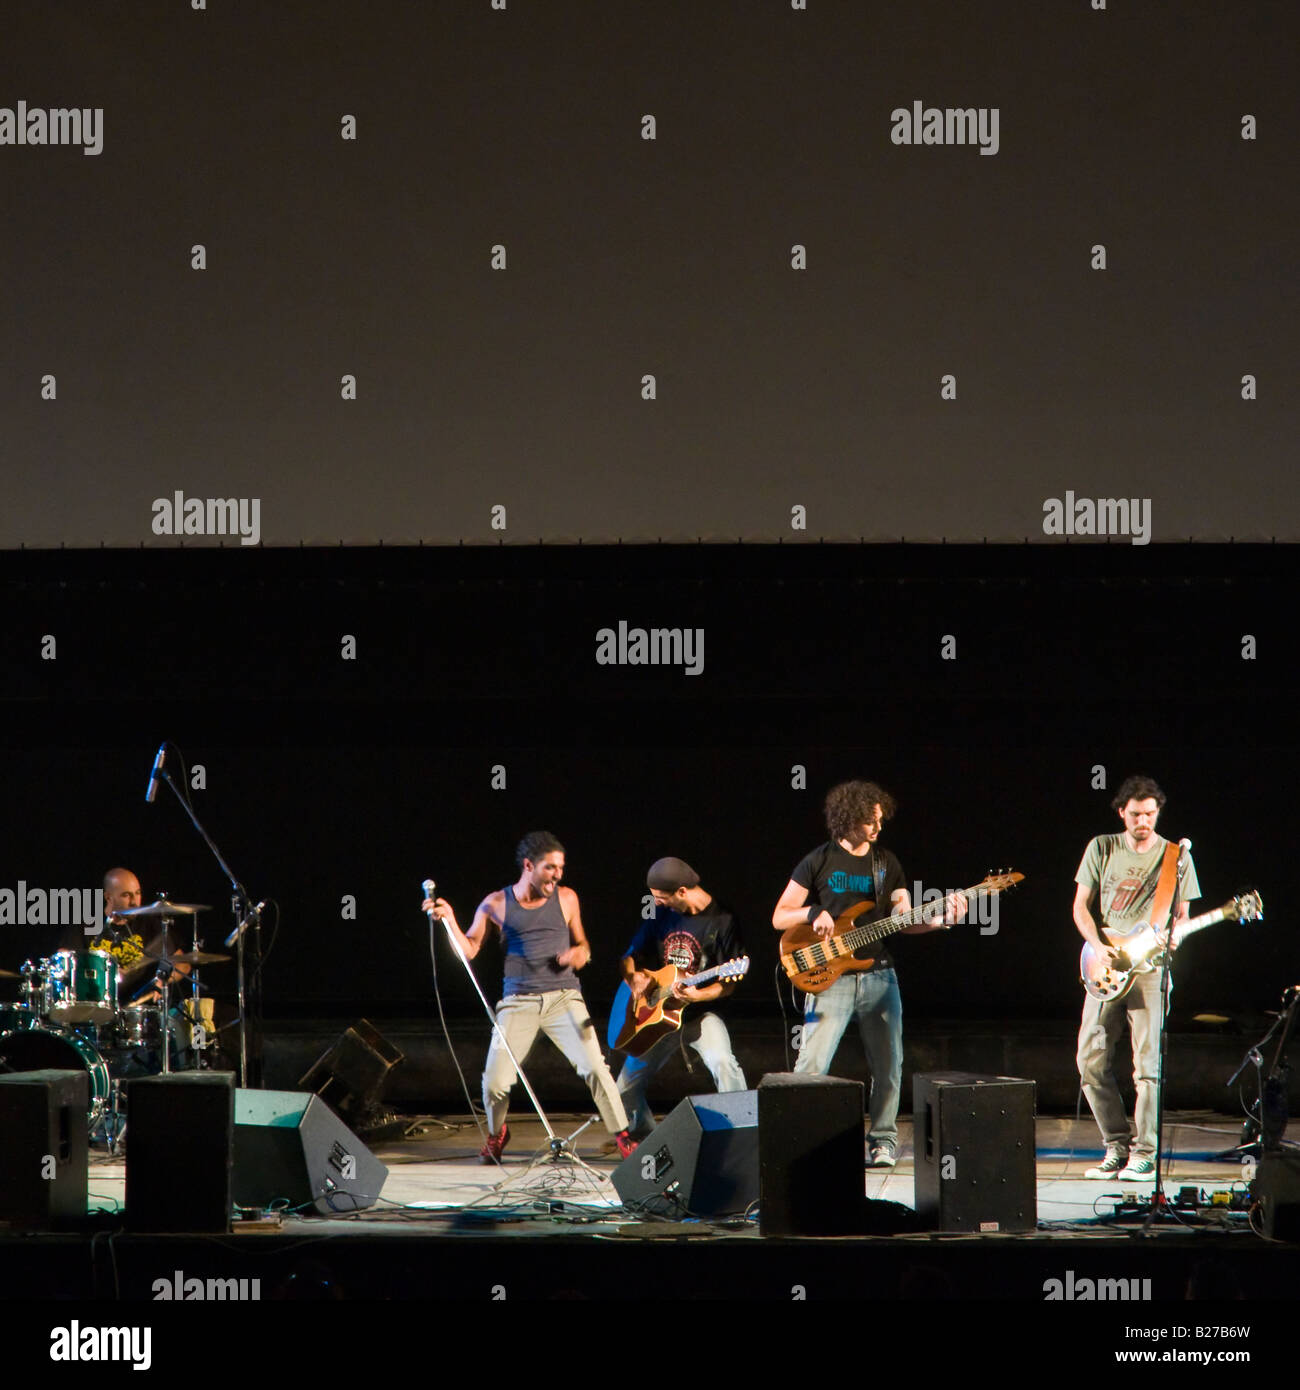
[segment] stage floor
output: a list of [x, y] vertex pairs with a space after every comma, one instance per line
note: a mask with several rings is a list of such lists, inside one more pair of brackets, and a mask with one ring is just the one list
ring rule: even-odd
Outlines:
[[[609, 1177], [618, 1160], [604, 1131], [595, 1123], [578, 1134], [574, 1147], [589, 1168], [548, 1162], [546, 1134], [535, 1116], [515, 1115], [510, 1119], [511, 1139], [500, 1167], [482, 1164], [477, 1156], [483, 1135], [470, 1117], [412, 1117], [407, 1138], [368, 1145], [391, 1171], [377, 1205], [339, 1219], [286, 1213], [270, 1224], [285, 1233], [416, 1235], [447, 1231], [517, 1237], [553, 1233], [551, 1218], [583, 1218], [584, 1226], [565, 1225], [571, 1233], [632, 1235], [632, 1225], [651, 1238], [664, 1222], [639, 1220], [625, 1213]], [[1117, 1203], [1151, 1194], [1155, 1183], [1085, 1180], [1083, 1171], [1101, 1159], [1101, 1146], [1092, 1120], [1036, 1119], [1037, 1208], [1040, 1235], [1108, 1235]], [[1237, 1144], [1241, 1126], [1211, 1114], [1179, 1113], [1167, 1122], [1164, 1187], [1171, 1199], [1184, 1186], [1196, 1187], [1205, 1195], [1245, 1190], [1249, 1179], [1242, 1163], [1214, 1159]], [[894, 1170], [863, 1169], [865, 1196], [914, 1206], [912, 1122], [900, 1119], [900, 1155]], [[110, 1214], [122, 1209], [125, 1181], [125, 1162], [98, 1149], [91, 1154], [89, 1209]], [[757, 1222], [739, 1220], [674, 1223], [674, 1235], [693, 1225], [700, 1235], [718, 1238], [757, 1237]], [[586, 1122], [587, 1116], [553, 1116], [554, 1132], [567, 1137]], [[1209, 1209], [1224, 1225], [1244, 1223], [1244, 1214], [1222, 1207]]]

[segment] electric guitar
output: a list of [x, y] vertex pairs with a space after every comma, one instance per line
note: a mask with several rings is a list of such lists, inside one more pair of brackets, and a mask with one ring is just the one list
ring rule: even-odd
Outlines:
[[[886, 937], [933, 917], [940, 905], [932, 902], [917, 905], [905, 912], [861, 926], [855, 925], [857, 918], [876, 906], [873, 900], [864, 900], [837, 918], [830, 938], [818, 937], [811, 922], [800, 924], [783, 932], [779, 947], [781, 964], [797, 987], [808, 993], [820, 993], [831, 985], [842, 973], [868, 970], [876, 964], [880, 953], [859, 958], [855, 952]], [[1007, 890], [1023, 880], [1024, 874], [1009, 871], [989, 875], [980, 883], [961, 891], [971, 901]]]
[[[1122, 997], [1131, 985], [1133, 976], [1153, 970], [1164, 946], [1163, 930], [1159, 933], [1147, 922], [1140, 922], [1124, 933], [1107, 927], [1102, 934], [1107, 943], [1121, 952], [1119, 959], [1112, 965], [1086, 941], [1080, 957], [1080, 977], [1087, 993], [1098, 1000], [1106, 1001]], [[1236, 920], [1244, 923], [1263, 918], [1262, 896], [1256, 891], [1234, 898], [1217, 909], [1188, 920], [1174, 928], [1175, 948], [1193, 933], [1224, 920]]]
[[688, 1001], [675, 1000], [671, 990], [676, 982], [688, 987], [717, 980], [740, 979], [747, 973], [750, 963], [747, 955], [679, 980], [677, 967], [670, 964], [659, 970], [647, 972], [652, 982], [641, 996], [634, 999], [626, 981], [621, 982], [612, 1007], [607, 1037], [609, 1046], [639, 1058], [664, 1036], [680, 1028], [682, 1013]]

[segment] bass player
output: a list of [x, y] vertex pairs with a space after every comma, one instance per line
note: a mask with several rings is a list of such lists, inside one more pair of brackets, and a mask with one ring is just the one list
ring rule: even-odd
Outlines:
[[[823, 940], [834, 935], [836, 918], [867, 899], [876, 905], [856, 920], [867, 923], [912, 910], [902, 868], [893, 853], [876, 845], [885, 820], [895, 814], [895, 799], [871, 781], [851, 781], [833, 787], [823, 807], [830, 840], [809, 853], [797, 865], [773, 912], [772, 925], [782, 932], [809, 922]], [[806, 994], [796, 1073], [827, 1074], [850, 1018], [856, 1016], [871, 1074], [869, 1099], [871, 1168], [894, 1168], [897, 1155], [897, 1124], [902, 1072], [902, 1004], [896, 975], [889, 952], [873, 945], [871, 968], [845, 972], [822, 992]], [[958, 893], [946, 898], [942, 911], [905, 928], [906, 934], [922, 934], [959, 921], [968, 907], [964, 894]]]

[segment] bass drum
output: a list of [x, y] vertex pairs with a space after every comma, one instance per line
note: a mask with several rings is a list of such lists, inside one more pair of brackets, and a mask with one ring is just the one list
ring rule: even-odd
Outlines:
[[90, 1079], [90, 1100], [89, 1113], [92, 1122], [107, 1106], [111, 1093], [109, 1067], [94, 1044], [85, 1038], [41, 1028], [33, 1028], [0, 1036], [0, 1073], [22, 1072], [45, 1069], [86, 1070]]

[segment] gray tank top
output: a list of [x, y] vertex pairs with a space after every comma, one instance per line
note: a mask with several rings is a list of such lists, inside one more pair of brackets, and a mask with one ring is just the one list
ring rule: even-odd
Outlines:
[[558, 889], [539, 909], [522, 908], [515, 897], [512, 885], [504, 889], [506, 902], [503, 941], [505, 953], [503, 995], [537, 994], [564, 989], [578, 989], [579, 982], [573, 968], [557, 966], [555, 958], [573, 944], [560, 902]]

